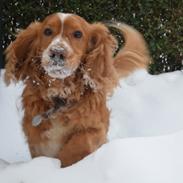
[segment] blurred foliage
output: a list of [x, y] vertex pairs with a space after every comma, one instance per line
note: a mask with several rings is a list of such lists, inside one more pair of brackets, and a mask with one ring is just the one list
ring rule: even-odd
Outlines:
[[148, 44], [154, 61], [151, 65], [149, 69], [152, 74], [154, 74], [182, 69], [183, 55], [183, 0], [111, 0], [30, 0], [32, 1], [24, 0], [7, 0], [3, 1], [2, 16], [2, 30], [3, 34], [2, 39], [3, 43], [2, 46], [3, 50], [15, 37], [16, 29], [25, 28], [29, 25], [29, 23], [35, 20], [42, 20], [45, 16], [54, 12], [65, 12], [78, 14], [90, 22], [112, 20], [120, 21], [132, 25], [143, 34]]

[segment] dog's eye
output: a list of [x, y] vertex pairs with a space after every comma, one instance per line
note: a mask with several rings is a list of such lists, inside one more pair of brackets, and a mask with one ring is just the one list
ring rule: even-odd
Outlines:
[[82, 32], [77, 30], [77, 31], [74, 32], [73, 35], [75, 38], [81, 38], [82, 36]]
[[53, 32], [52, 29], [48, 28], [47, 27], [44, 31], [44, 35], [48, 36], [52, 35]]

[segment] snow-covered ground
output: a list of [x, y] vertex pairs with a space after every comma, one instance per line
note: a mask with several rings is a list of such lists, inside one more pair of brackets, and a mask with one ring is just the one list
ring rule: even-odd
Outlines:
[[[1, 73], [0, 82], [0, 160], [0, 183], [49, 183], [51, 182], [58, 183], [62, 182], [67, 183], [77, 182], [84, 183], [161, 183], [183, 183], [183, 99], [182, 95], [183, 91], [183, 72], [179, 71], [155, 76], [150, 75], [145, 70], [140, 70], [120, 82], [120, 86], [116, 90], [112, 98], [109, 99], [108, 104], [111, 110], [111, 122], [108, 135], [109, 142], [81, 161], [68, 168], [60, 168], [60, 161], [56, 159], [42, 157], [31, 160], [27, 145], [21, 129], [21, 120], [23, 113], [21, 107], [21, 94], [23, 87], [22, 83], [6, 87], [2, 80], [3, 73]], [[12, 162], [10, 164], [4, 161]], [[16, 163], [22, 161], [22, 163]]]

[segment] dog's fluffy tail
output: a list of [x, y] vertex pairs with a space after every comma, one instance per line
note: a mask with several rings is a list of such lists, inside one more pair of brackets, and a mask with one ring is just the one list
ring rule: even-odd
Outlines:
[[128, 25], [121, 23], [113, 23], [109, 25], [120, 30], [121, 31], [124, 38], [125, 43], [124, 46], [118, 53], [115, 57], [114, 60], [114, 65], [120, 78], [126, 76], [135, 70], [139, 68], [143, 68], [147, 69], [148, 66], [151, 61], [150, 55], [145, 41], [142, 35], [136, 30], [132, 27]]

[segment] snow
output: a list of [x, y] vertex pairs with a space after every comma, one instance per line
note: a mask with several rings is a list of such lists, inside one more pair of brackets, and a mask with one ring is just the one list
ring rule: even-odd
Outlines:
[[11, 84], [7, 88], [2, 78], [4, 71], [0, 72], [0, 158], [11, 162], [28, 160], [31, 158], [30, 157], [27, 145], [26, 146], [24, 135], [21, 128], [21, 120], [23, 115], [23, 111], [21, 107], [21, 94], [23, 89], [23, 85], [21, 82], [17, 84]]
[[145, 183], [183, 183], [183, 116], [182, 109], [183, 99], [182, 95], [183, 91], [183, 73], [179, 71], [153, 76], [143, 70], [139, 70], [130, 75], [129, 77], [120, 81], [120, 86], [115, 90], [114, 95], [108, 100], [108, 105], [111, 110], [111, 121], [108, 136], [109, 142], [87, 157], [79, 162], [67, 168], [60, 168], [60, 161], [56, 159], [44, 157], [35, 158], [31, 160], [27, 145], [21, 127], [21, 119], [23, 115], [23, 111], [21, 108], [21, 95], [24, 85], [20, 83], [6, 87], [3, 81], [3, 72], [1, 73], [0, 82], [0, 154], [0, 182], [5, 183], [42, 183], [59, 182], [70, 183], [74, 182], [87, 183]]
[[108, 103], [112, 111], [111, 118], [111, 127], [109, 131], [109, 139], [125, 137], [148, 136], [160, 135], [175, 132], [180, 129], [183, 129], [183, 99], [182, 95], [183, 91], [183, 72], [179, 71], [158, 75], [149, 75], [145, 70], [141, 70], [136, 72], [124, 80], [120, 82], [120, 87], [117, 88], [114, 95]]
[[182, 156], [183, 152], [182, 144], [183, 140], [183, 131], [170, 135], [157, 137], [139, 138], [117, 139], [103, 146], [94, 153], [90, 155], [83, 160], [72, 166], [61, 170], [59, 161], [60, 160], [42, 157], [36, 158], [29, 162], [20, 164], [13, 164], [0, 172], [0, 180], [4, 183], [48, 183], [52, 182], [57, 183], [63, 182], [68, 183], [76, 182], [81, 183], [122, 183], [120, 182], [129, 183], [182, 183], [183, 179], [182, 168], [183, 170], [183, 160]]

